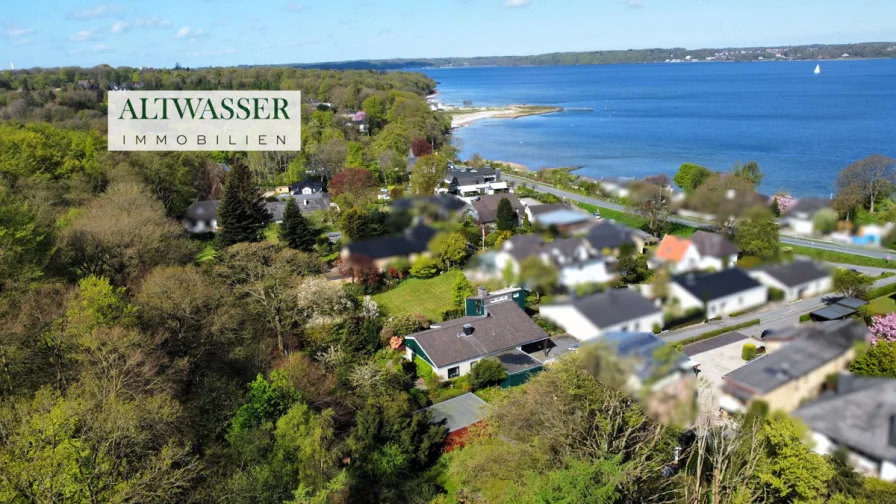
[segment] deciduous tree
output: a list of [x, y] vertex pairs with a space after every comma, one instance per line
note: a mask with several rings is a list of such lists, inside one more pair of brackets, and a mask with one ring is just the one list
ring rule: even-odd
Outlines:
[[870, 286], [874, 283], [874, 279], [862, 273], [843, 268], [838, 268], [834, 271], [833, 278], [833, 285], [834, 291], [841, 293], [847, 297], [854, 297], [861, 298], [865, 296]]
[[671, 211], [671, 195], [668, 178], [665, 174], [646, 178], [642, 181], [635, 183], [628, 201], [629, 208], [644, 218], [648, 232], [658, 237], [663, 236], [668, 228], [668, 222]]
[[375, 186], [374, 178], [369, 170], [362, 168], [345, 168], [333, 177], [328, 186], [330, 192], [337, 196], [345, 193], [359, 198], [370, 192]]
[[713, 173], [705, 167], [688, 163], [684, 163], [680, 168], [674, 178], [674, 183], [687, 193], [693, 192], [709, 178]]
[[858, 161], [840, 171], [837, 177], [837, 185], [840, 189], [851, 187], [862, 195], [863, 199], [869, 206], [870, 213], [874, 213], [877, 199], [886, 191], [890, 189], [894, 182], [896, 162], [891, 158], [876, 154]]
[[734, 241], [746, 255], [763, 258], [774, 258], [778, 256], [780, 250], [779, 237], [779, 227], [771, 212], [758, 206], [737, 222], [734, 234]]
[[421, 157], [417, 160], [412, 170], [410, 181], [411, 190], [414, 194], [424, 196], [433, 194], [441, 181], [443, 181], [447, 172], [447, 160], [438, 155], [432, 154]]
[[750, 182], [754, 187], [758, 187], [761, 183], [764, 175], [761, 171], [757, 161], [751, 161], [745, 164], [737, 162], [731, 173], [735, 176], [742, 178]]

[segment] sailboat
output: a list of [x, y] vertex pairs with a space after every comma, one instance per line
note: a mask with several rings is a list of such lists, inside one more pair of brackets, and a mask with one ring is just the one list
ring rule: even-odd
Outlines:
[[814, 71], [814, 74], [817, 75], [821, 73], [820, 65], [821, 64], [817, 65]]

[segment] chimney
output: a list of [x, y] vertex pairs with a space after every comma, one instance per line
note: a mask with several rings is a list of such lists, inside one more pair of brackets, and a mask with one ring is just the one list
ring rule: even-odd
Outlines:
[[463, 326], [463, 335], [466, 336], [470, 336], [474, 333], [474, 329], [472, 325], [468, 323]]
[[488, 296], [488, 289], [483, 286], [479, 286], [477, 290], [477, 293], [478, 297], [484, 298]]

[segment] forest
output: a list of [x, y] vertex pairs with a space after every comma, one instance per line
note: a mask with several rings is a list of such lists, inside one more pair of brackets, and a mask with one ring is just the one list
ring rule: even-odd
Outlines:
[[[653, 421], [631, 398], [599, 381], [575, 355], [512, 390], [497, 389], [485, 424], [472, 430], [465, 446], [447, 452], [445, 427], [430, 420], [431, 395], [417, 385], [419, 370], [393, 346], [394, 339], [429, 326], [425, 317], [391, 316], [370, 298], [368, 287], [385, 279], [364, 271], [345, 284], [326, 279], [333, 248], [320, 232], [338, 228], [351, 240], [405, 228], [380, 212], [375, 193], [385, 185], [399, 198], [408, 182], [408, 150], [418, 156], [409, 182], [425, 195], [457, 152], [448, 135], [450, 117], [430, 109], [424, 99], [436, 83], [419, 74], [247, 68], [154, 70], [100, 67], [5, 72], [0, 79], [0, 421], [0, 502], [225, 502], [229, 503], [670, 502], [893, 502], [892, 486], [857, 474], [841, 457], [816, 455], [803, 442], [805, 430], [787, 417], [752, 412], [725, 424], [689, 431]], [[148, 89], [302, 89], [309, 101], [303, 117], [303, 151], [298, 153], [122, 153], [106, 151], [104, 107], [111, 86]], [[271, 240], [260, 190], [310, 177], [328, 184], [343, 215], [307, 219], [288, 207], [282, 226]], [[221, 198], [223, 229], [216, 237], [187, 235], [179, 220], [192, 201]], [[465, 242], [455, 248], [449, 233], [433, 269], [451, 269], [466, 254]], [[359, 109], [367, 113], [364, 133], [341, 114]]]

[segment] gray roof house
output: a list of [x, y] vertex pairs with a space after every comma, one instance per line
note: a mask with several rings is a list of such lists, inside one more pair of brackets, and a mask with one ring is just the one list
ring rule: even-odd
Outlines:
[[592, 228], [585, 237], [594, 249], [599, 250], [610, 250], [617, 253], [622, 248], [626, 246], [632, 246], [638, 253], [642, 252], [645, 245], [651, 238], [646, 232], [607, 220], [603, 220]]
[[509, 374], [519, 373], [542, 367], [541, 363], [522, 351], [521, 347], [549, 339], [548, 334], [514, 302], [502, 302], [485, 305], [483, 316], [468, 316], [433, 324], [429, 329], [405, 337], [406, 355], [411, 361], [416, 355], [430, 364], [438, 375], [445, 379], [451, 379], [467, 374], [478, 361], [487, 357], [495, 358], [503, 363]]
[[798, 260], [793, 262], [759, 267], [749, 271], [750, 276], [767, 286], [784, 292], [786, 301], [791, 301], [802, 298], [821, 294], [832, 289], [833, 283], [831, 272], [818, 263], [807, 260]]
[[211, 233], [217, 231], [217, 214], [219, 203], [216, 199], [207, 201], [198, 201], [191, 204], [185, 212], [182, 222], [187, 232], [192, 233]]
[[568, 333], [580, 341], [590, 340], [611, 332], [635, 332], [652, 331], [656, 326], [663, 327], [663, 312], [655, 303], [645, 298], [635, 291], [627, 289], [612, 289], [607, 291], [580, 298], [571, 298], [565, 302], [541, 306], [540, 311], [541, 315], [561, 327]]
[[725, 237], [721, 234], [698, 230], [689, 239], [699, 252], [702, 257], [711, 257], [721, 259], [730, 259], [732, 256], [736, 260], [741, 250]]
[[341, 253], [341, 257], [345, 261], [371, 260], [378, 263], [382, 266], [387, 262], [400, 258], [410, 258], [427, 252], [429, 243], [438, 232], [434, 229], [421, 223], [407, 229], [402, 234], [391, 236], [383, 236], [352, 242], [344, 246]]
[[504, 193], [485, 195], [480, 196], [472, 202], [472, 208], [470, 211], [471, 215], [481, 224], [489, 224], [497, 221], [497, 213], [498, 205], [501, 199], [508, 199], [517, 216], [518, 222], [522, 223], [525, 208], [514, 194]]
[[294, 199], [302, 213], [310, 213], [321, 210], [325, 211], [330, 208], [332, 199], [330, 194], [325, 192], [307, 193], [299, 193], [290, 194], [283, 194], [276, 197], [281, 201], [287, 201], [290, 199]]
[[520, 274], [521, 263], [531, 256], [538, 256], [545, 264], [549, 264], [557, 268], [559, 275], [558, 284], [568, 287], [590, 283], [608, 283], [616, 273], [611, 274], [609, 264], [615, 262], [615, 258], [605, 256], [599, 251], [592, 248], [587, 240], [580, 238], [559, 239], [548, 243], [539, 235], [516, 235], [503, 243], [501, 249], [495, 253], [494, 265], [497, 272], [504, 273], [508, 267], [516, 274]]
[[889, 378], [855, 376], [848, 374], [840, 374], [835, 391], [824, 394], [814, 401], [804, 404], [792, 414], [799, 419], [812, 431], [815, 452], [829, 455], [839, 448], [846, 448], [854, 467], [870, 476], [896, 482], [896, 380]]
[[708, 318], [714, 318], [760, 306], [768, 301], [768, 289], [759, 282], [737, 267], [712, 273], [689, 273], [673, 276], [669, 286], [669, 297], [677, 302], [682, 310], [697, 308], [703, 310]]
[[775, 351], [758, 358], [724, 376], [723, 395], [719, 405], [730, 411], [741, 411], [753, 401], [760, 400], [766, 403], [771, 411], [782, 410], [789, 413], [794, 410], [805, 400], [817, 396], [829, 375], [842, 371], [855, 356], [855, 343], [868, 341], [869, 335], [867, 327], [854, 320], [844, 320], [801, 327], [792, 330], [791, 341]]

